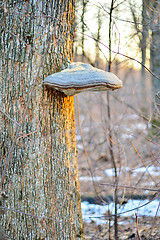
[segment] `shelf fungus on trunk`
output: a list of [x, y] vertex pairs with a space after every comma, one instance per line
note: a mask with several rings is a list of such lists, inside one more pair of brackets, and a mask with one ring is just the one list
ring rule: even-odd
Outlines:
[[117, 76], [116, 76], [112, 73], [101, 70], [91, 66], [92, 65], [80, 62], [72, 62], [68, 67], [67, 69], [60, 71], [62, 72], [55, 73], [49, 76], [44, 79], [44, 84], [46, 87], [55, 89], [62, 92], [66, 95], [68, 96], [72, 96], [77, 94], [81, 92], [90, 91], [100, 91], [113, 90], [121, 88], [123, 85], [121, 80], [119, 80]]

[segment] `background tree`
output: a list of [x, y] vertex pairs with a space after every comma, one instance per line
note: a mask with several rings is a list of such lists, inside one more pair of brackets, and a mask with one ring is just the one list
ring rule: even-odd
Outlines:
[[146, 79], [145, 69], [144, 67], [146, 63], [147, 40], [148, 40], [149, 36], [148, 32], [150, 23], [149, 21], [148, 12], [149, 1], [147, 0], [143, 0], [142, 3], [142, 8], [141, 17], [139, 13], [139, 8], [137, 7], [136, 2], [130, 1], [129, 0], [130, 8], [134, 24], [135, 34], [136, 35], [138, 36], [139, 43], [139, 47], [141, 54], [141, 61], [142, 65], [141, 66], [141, 86], [140, 84], [141, 90], [141, 109], [146, 115], [148, 112], [148, 105], [146, 104], [147, 102], [147, 97], [146, 84], [147, 86]]
[[147, 108], [146, 110], [145, 102], [147, 102], [146, 84], [145, 77], [146, 77], [145, 73], [145, 69], [144, 66], [146, 63], [146, 57], [147, 43], [148, 35], [149, 25], [149, 21], [147, 13], [148, 8], [147, 8], [149, 1], [147, 0], [143, 0], [142, 3], [142, 35], [140, 40], [141, 56], [142, 60], [141, 61], [142, 65], [141, 66], [141, 101], [142, 105], [141, 107], [143, 112], [147, 113]]
[[[154, 0], [150, 1], [149, 9], [151, 22], [150, 26], [151, 28], [151, 35], [150, 54], [150, 67], [152, 72], [159, 77], [160, 77], [160, 1], [158, 0]], [[155, 100], [157, 104], [158, 105], [153, 104], [154, 108], [153, 109], [157, 112], [158, 107], [160, 109], [159, 105], [160, 103], [159, 99], [156, 96], [155, 98], [156, 93], [160, 90], [160, 80], [154, 77], [152, 77], [152, 83], [153, 101]]]
[[101, 35], [100, 30], [101, 32], [102, 25], [101, 12], [99, 7], [97, 15], [97, 24], [98, 26], [97, 30], [96, 39], [98, 41], [95, 41], [95, 64], [98, 68], [99, 67], [100, 61], [100, 51], [99, 42], [101, 39], [100, 40]]
[[82, 11], [81, 20], [82, 26], [81, 24], [82, 32], [81, 44], [82, 50], [82, 61], [84, 61], [85, 53], [84, 47], [84, 43], [85, 35], [84, 37], [85, 33], [85, 24], [84, 19], [86, 11], [86, 7], [88, 2], [88, 0], [82, 0]]
[[[150, 69], [158, 78], [160, 73], [159, 68], [160, 44], [160, 32], [159, 21], [160, 15], [159, 13], [160, 5], [159, 1], [155, 0], [152, 1], [144, 0], [142, 2], [142, 13], [141, 22], [140, 19], [136, 16], [138, 16], [137, 9], [138, 9], [136, 3], [132, 3], [132, 1], [129, 2], [132, 15], [137, 36], [139, 37], [139, 44], [141, 52], [141, 64], [142, 62], [141, 69], [141, 110], [147, 114], [148, 110], [148, 106], [146, 104], [147, 100], [146, 83], [146, 77], [144, 65], [146, 64], [146, 54], [147, 48], [150, 48], [150, 56], [149, 61], [150, 65]], [[156, 101], [156, 103], [159, 103], [158, 98], [155, 98], [156, 93], [160, 88], [160, 81], [154, 76], [152, 76], [152, 92], [153, 102]], [[154, 103], [153, 105], [152, 112], [154, 115], [154, 111], [155, 113], [157, 107]], [[148, 47], [147, 45], [147, 40], [149, 43]], [[151, 34], [149, 36], [149, 30]]]
[[68, 60], [72, 60], [73, 54], [74, 24], [75, 1], [70, 0], [64, 1], [58, 0], [30, 1], [14, 1], [6, 0], [1, 3], [0, 15], [1, 23], [0, 52], [1, 57], [0, 62], [1, 73], [0, 84], [0, 128], [1, 179], [1, 198], [2, 212], [1, 220], [3, 231], [13, 238], [18, 239], [83, 239], [83, 228], [82, 224], [78, 175], [75, 136], [74, 109], [74, 98], [65, 96], [61, 93], [51, 90], [44, 89], [42, 83], [44, 77], [58, 71], [67, 66]]

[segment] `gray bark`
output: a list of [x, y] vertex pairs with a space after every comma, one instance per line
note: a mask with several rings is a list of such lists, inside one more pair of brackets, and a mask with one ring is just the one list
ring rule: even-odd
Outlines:
[[[1, 209], [1, 231], [15, 239], [84, 239], [81, 208], [76, 151], [74, 111], [74, 97], [67, 97], [61, 93], [43, 87], [42, 82], [45, 77], [65, 67], [68, 60], [72, 60], [73, 50], [74, 26], [74, 7], [75, 1], [70, 0], [16, 1], [7, 0], [3, 2], [0, 11], [1, 28], [0, 43], [0, 69], [0, 145], [1, 173], [4, 179], [2, 179], [1, 198], [0, 205], [6, 209]], [[5, 165], [20, 124], [22, 124], [21, 130], [16, 140], [6, 173], [4, 174]], [[26, 116], [23, 114], [29, 100], [29, 104]]]

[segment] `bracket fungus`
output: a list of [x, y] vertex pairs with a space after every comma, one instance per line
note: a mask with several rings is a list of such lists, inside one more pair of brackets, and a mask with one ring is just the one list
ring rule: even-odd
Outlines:
[[44, 84], [46, 87], [55, 89], [62, 92], [66, 95], [68, 96], [72, 96], [77, 94], [81, 92], [90, 91], [100, 91], [113, 90], [121, 88], [123, 85], [121, 80], [119, 80], [117, 76], [116, 76], [112, 73], [101, 70], [91, 66], [92, 65], [80, 62], [74, 62], [70, 63], [67, 69], [60, 71], [62, 72], [55, 73], [49, 76], [44, 79]]

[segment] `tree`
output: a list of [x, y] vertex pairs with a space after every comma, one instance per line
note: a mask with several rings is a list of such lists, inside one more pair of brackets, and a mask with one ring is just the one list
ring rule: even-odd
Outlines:
[[146, 85], [146, 77], [144, 65], [146, 64], [146, 52], [147, 48], [148, 30], [149, 21], [148, 19], [147, 12], [148, 0], [143, 0], [142, 3], [142, 35], [140, 39], [141, 57], [142, 58], [141, 63], [142, 63], [141, 68], [141, 107], [143, 112], [147, 114], [148, 110], [146, 104], [147, 100]]
[[[160, 6], [160, 1], [158, 0], [152, 0], [150, 3], [150, 7], [151, 25], [151, 35], [150, 54], [150, 67], [152, 72], [159, 77], [160, 77], [160, 10], [159, 12]], [[153, 100], [155, 99], [156, 101], [156, 103], [160, 104], [160, 102], [158, 98], [155, 98], [155, 96], [158, 91], [160, 88], [160, 80], [154, 77], [152, 77], [152, 84]], [[157, 107], [159, 106], [158, 104]], [[155, 107], [154, 109], [156, 110]], [[160, 110], [160, 107], [159, 108]]]
[[[130, 3], [130, 8], [131, 10], [134, 23], [135, 29], [139, 38], [140, 47], [141, 53], [142, 62], [141, 69], [141, 107], [143, 111], [143, 112], [147, 113], [148, 109], [146, 105], [147, 100], [146, 87], [146, 78], [144, 65], [146, 64], [146, 59], [147, 41], [149, 37], [148, 31], [150, 30], [150, 60], [149, 58], [150, 65], [150, 69], [153, 74], [152, 77], [152, 93], [153, 101], [157, 100], [156, 101], [156, 103], [159, 103], [158, 98], [155, 98], [156, 94], [160, 88], [160, 80], [154, 76], [155, 75], [158, 77], [160, 76], [159, 67], [160, 67], [159, 63], [160, 53], [160, 40], [159, 42], [160, 36], [160, 29], [159, 24], [160, 14], [159, 12], [160, 4], [159, 0], [154, 0], [150, 1], [146, 0], [142, 0], [142, 23], [141, 21], [142, 28], [140, 32], [139, 28], [139, 24], [136, 15], [136, 9], [135, 5], [131, 4], [131, 0]], [[153, 115], [154, 113], [156, 108], [155, 107], [155, 102], [153, 105]]]
[[95, 41], [95, 63], [98, 68], [99, 66], [100, 58], [100, 54], [99, 43], [100, 39], [101, 35], [100, 37], [100, 33], [102, 26], [101, 13], [100, 9], [98, 9], [97, 18], [98, 27], [97, 31], [97, 35], [96, 37], [97, 41]]
[[1, 53], [0, 68], [1, 66], [0, 95], [1, 108], [0, 113], [0, 126], [1, 172], [2, 176], [1, 187], [1, 212], [3, 213], [1, 217], [2, 227], [6, 234], [17, 239], [84, 239], [81, 212], [81, 206], [76, 151], [74, 112], [74, 97], [68, 97], [57, 91], [45, 89], [42, 83], [44, 77], [58, 71], [66, 66], [68, 61], [73, 59], [74, 20], [75, 1], [69, 0], [65, 1], [59, 0], [29, 1], [13, 1], [7, 0], [2, 3], [0, 11], [1, 29], [0, 45]]
[[[141, 109], [146, 115], [148, 112], [147, 100], [146, 83], [146, 76], [145, 72], [146, 56], [147, 44], [148, 34], [149, 24], [148, 11], [148, 7], [149, 1], [147, 0], [142, 0], [142, 7], [141, 20], [137, 17], [138, 15], [137, 11], [139, 11], [139, 9], [135, 2], [131, 3], [133, 2], [130, 0], [129, 3], [132, 16], [134, 24], [135, 31], [137, 36], [138, 36], [139, 42], [139, 46], [141, 53], [141, 87], [141, 99], [140, 103]], [[141, 26], [141, 30], [140, 28]]]

